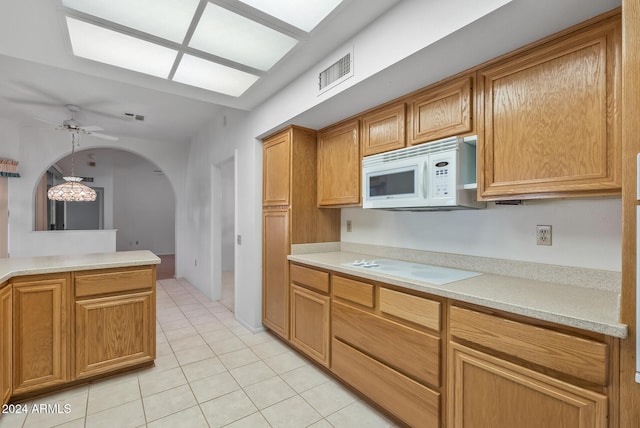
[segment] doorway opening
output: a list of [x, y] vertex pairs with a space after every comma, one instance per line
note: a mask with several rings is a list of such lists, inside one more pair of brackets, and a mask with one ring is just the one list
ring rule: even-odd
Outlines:
[[236, 210], [235, 205], [236, 181], [235, 173], [236, 169], [235, 161], [236, 155], [214, 166], [213, 171], [213, 186], [214, 192], [212, 201], [214, 224], [213, 229], [214, 233], [213, 242], [220, 243], [219, 251], [213, 251], [213, 261], [214, 289], [219, 284], [220, 294], [213, 292], [220, 297], [220, 302], [226, 307], [233, 312], [235, 307], [235, 223]]

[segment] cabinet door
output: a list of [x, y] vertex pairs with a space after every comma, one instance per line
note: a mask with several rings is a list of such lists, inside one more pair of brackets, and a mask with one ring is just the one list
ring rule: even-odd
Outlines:
[[362, 136], [363, 156], [367, 156], [405, 147], [405, 130], [406, 126], [405, 121], [405, 103], [400, 103], [369, 113], [362, 117]]
[[287, 257], [290, 251], [289, 230], [289, 210], [270, 210], [263, 212], [263, 284], [262, 293], [263, 305], [262, 318], [263, 324], [285, 339], [289, 339], [289, 297], [288, 262]]
[[327, 367], [329, 367], [330, 320], [330, 297], [323, 295], [292, 284], [291, 289], [291, 342], [307, 355]]
[[483, 199], [519, 199], [523, 198], [598, 195], [619, 193], [621, 185], [620, 98], [620, 28], [616, 20], [543, 45], [524, 54], [508, 59], [479, 72], [479, 86], [484, 98], [484, 138], [479, 138], [478, 156], [479, 192]]
[[106, 373], [113, 370], [153, 361], [155, 357], [155, 318], [153, 308], [154, 293], [150, 291], [119, 296], [114, 296], [82, 300], [75, 302], [75, 376], [81, 378]]
[[319, 133], [318, 139], [318, 206], [344, 206], [361, 204], [361, 159], [359, 139], [358, 121], [356, 120], [338, 126]]
[[291, 153], [291, 147], [290, 134], [288, 131], [277, 135], [265, 141], [263, 148], [263, 206], [288, 206], [290, 202]]
[[0, 393], [3, 404], [7, 403], [12, 393], [12, 350], [13, 346], [12, 341], [12, 289], [11, 285], [6, 285], [0, 291]]
[[409, 144], [416, 144], [471, 132], [473, 128], [472, 117], [472, 77], [467, 76], [448, 83], [430, 88], [416, 95], [409, 103], [409, 115], [410, 119], [409, 130]]
[[576, 428], [605, 428], [607, 421], [607, 398], [603, 395], [563, 382], [489, 355], [452, 343], [449, 391], [449, 423], [453, 428], [470, 427], [511, 427], [528, 428], [551, 427]]
[[32, 392], [47, 387], [65, 383], [70, 380], [70, 330], [69, 309], [70, 297], [69, 274], [58, 276], [46, 277], [13, 283], [14, 312], [13, 359], [14, 368], [13, 381], [14, 394]]

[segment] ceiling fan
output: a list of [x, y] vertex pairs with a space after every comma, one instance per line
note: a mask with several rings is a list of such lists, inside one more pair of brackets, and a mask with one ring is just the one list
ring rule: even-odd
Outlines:
[[69, 111], [71, 115], [71, 118], [63, 121], [62, 124], [54, 123], [44, 119], [36, 118], [35, 119], [48, 124], [54, 125], [56, 130], [62, 130], [78, 134], [84, 134], [112, 141], [118, 141], [117, 137], [112, 136], [96, 132], [97, 131], [103, 131], [103, 128], [96, 126], [87, 126], [83, 125], [78, 121], [75, 118], [76, 113], [80, 111], [80, 106], [69, 104], [65, 106]]

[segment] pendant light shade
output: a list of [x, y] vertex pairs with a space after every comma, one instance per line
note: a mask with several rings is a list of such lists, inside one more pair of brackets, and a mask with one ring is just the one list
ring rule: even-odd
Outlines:
[[81, 183], [82, 179], [81, 177], [74, 176], [74, 151], [76, 143], [76, 136], [79, 140], [79, 135], [76, 133], [72, 133], [71, 176], [67, 176], [63, 177], [65, 182], [50, 188], [47, 193], [48, 199], [58, 201], [72, 202], [95, 201], [97, 196], [95, 190]]
[[47, 195], [50, 200], [73, 202], [74, 201], [95, 201], [97, 196], [95, 190], [81, 183], [82, 179], [81, 177], [70, 176], [64, 177], [65, 183], [57, 185], [49, 189]]

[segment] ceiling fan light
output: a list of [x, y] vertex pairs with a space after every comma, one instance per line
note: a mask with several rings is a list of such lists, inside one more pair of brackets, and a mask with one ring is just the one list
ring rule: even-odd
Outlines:
[[81, 177], [69, 176], [64, 178], [65, 182], [50, 188], [47, 193], [48, 199], [58, 201], [72, 202], [89, 201], [95, 201], [97, 196], [95, 190], [81, 183], [82, 179]]

